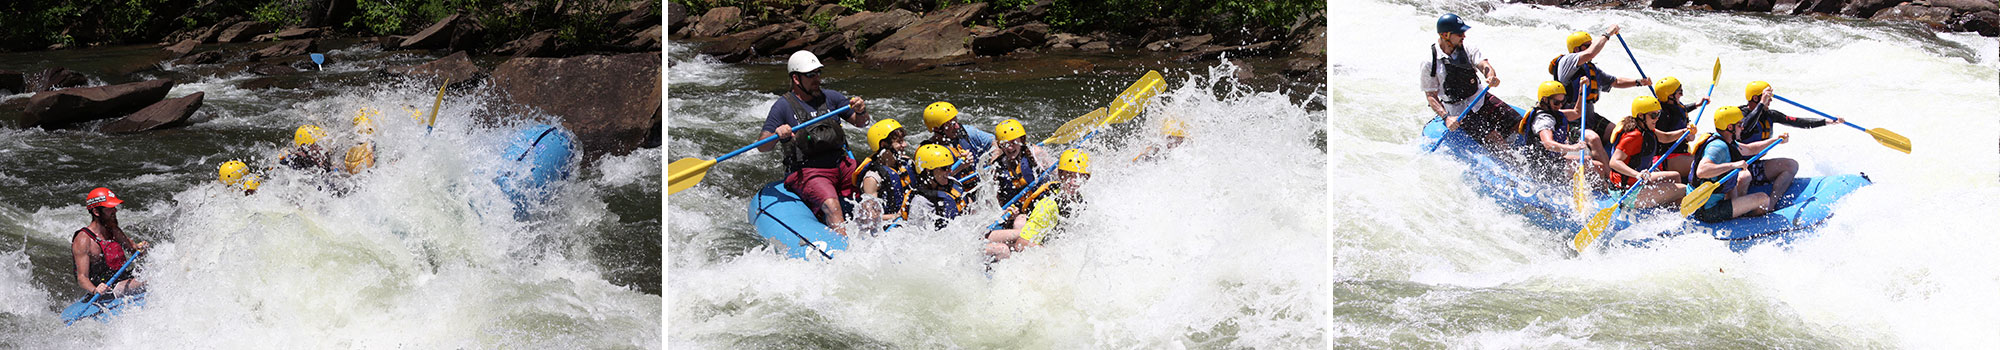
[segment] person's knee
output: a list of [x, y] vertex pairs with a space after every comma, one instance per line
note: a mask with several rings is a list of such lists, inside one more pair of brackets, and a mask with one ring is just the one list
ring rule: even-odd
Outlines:
[[985, 245], [983, 250], [986, 255], [1001, 259], [1010, 258], [1012, 250], [1008, 245], [996, 242], [990, 242]]

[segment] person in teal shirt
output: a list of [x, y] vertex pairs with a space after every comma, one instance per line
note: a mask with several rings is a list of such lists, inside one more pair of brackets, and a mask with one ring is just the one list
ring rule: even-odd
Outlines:
[[[1711, 223], [1724, 221], [1740, 217], [1762, 215], [1774, 209], [1777, 199], [1772, 195], [1785, 193], [1796, 172], [1796, 162], [1785, 158], [1763, 159], [1753, 163], [1749, 162], [1749, 157], [1790, 138], [1787, 132], [1775, 138], [1743, 144], [1737, 143], [1744, 131], [1742, 111], [1738, 107], [1728, 106], [1719, 109], [1713, 123], [1717, 131], [1697, 147], [1701, 155], [1690, 180], [1690, 192], [1704, 184], [1719, 181], [1733, 170], [1744, 169], [1749, 173], [1739, 175], [1729, 183], [1720, 184], [1728, 190], [1714, 192], [1692, 216], [1699, 221]], [[1768, 180], [1774, 185], [1770, 193], [1747, 193], [1753, 177]]]

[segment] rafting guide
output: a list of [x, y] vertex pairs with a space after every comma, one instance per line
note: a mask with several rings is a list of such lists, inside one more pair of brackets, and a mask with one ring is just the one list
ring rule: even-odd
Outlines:
[[[1522, 116], [1498, 97], [1483, 93], [1486, 88], [1499, 87], [1500, 80], [1492, 64], [1477, 49], [1465, 44], [1467, 30], [1471, 28], [1456, 15], [1447, 13], [1436, 21], [1438, 38], [1432, 46], [1430, 59], [1424, 63], [1420, 84], [1431, 110], [1438, 116], [1446, 118], [1446, 127], [1453, 129], [1463, 128], [1464, 132], [1490, 147], [1503, 144], [1508, 131], [1505, 127], [1515, 125]], [[1482, 88], [1481, 74], [1485, 75]]]
[[91, 216], [91, 223], [72, 234], [70, 246], [76, 284], [89, 296], [66, 309], [63, 313], [66, 324], [87, 317], [99, 316], [115, 306], [97, 304], [99, 300], [108, 301], [144, 294], [146, 283], [136, 277], [136, 273], [129, 271], [138, 253], [143, 252], [151, 245], [146, 241], [135, 242], [121, 227], [117, 216], [118, 206], [123, 203], [109, 188], [98, 187], [88, 192], [84, 197], [84, 206]]
[[[799, 193], [819, 220], [841, 235], [847, 235], [844, 217], [851, 211], [842, 199], [852, 197], [856, 188], [852, 174], [858, 163], [846, 152], [845, 132], [839, 124], [830, 122], [799, 126], [803, 122], [822, 114], [845, 114], [843, 120], [857, 127], [864, 127], [870, 119], [865, 103], [860, 97], [848, 97], [836, 91], [820, 87], [822, 63], [810, 51], [798, 51], [791, 56], [787, 63], [790, 90], [773, 103], [765, 119], [760, 137], [777, 136], [783, 147], [786, 186]], [[767, 152], [776, 146], [766, 144], [758, 149]], [[853, 108], [845, 113], [832, 112], [838, 108]]]

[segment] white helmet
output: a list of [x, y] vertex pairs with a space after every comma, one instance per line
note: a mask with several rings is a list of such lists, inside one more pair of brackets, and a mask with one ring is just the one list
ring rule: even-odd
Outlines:
[[812, 52], [805, 50], [801, 50], [794, 53], [789, 57], [787, 65], [790, 73], [804, 73], [819, 69], [822, 65], [817, 57]]

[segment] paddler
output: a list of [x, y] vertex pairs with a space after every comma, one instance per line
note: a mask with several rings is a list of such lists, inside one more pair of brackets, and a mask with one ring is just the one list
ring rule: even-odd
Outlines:
[[1524, 151], [1530, 168], [1543, 170], [1537, 172], [1546, 182], [1555, 183], [1563, 169], [1572, 169], [1561, 163], [1574, 164], [1579, 163], [1577, 152], [1588, 149], [1591, 159], [1588, 171], [1601, 174], [1606, 171], [1605, 164], [1610, 159], [1602, 147], [1597, 134], [1589, 130], [1582, 130], [1580, 136], [1574, 126], [1582, 117], [1579, 109], [1562, 109], [1563, 106], [1582, 106], [1569, 103], [1575, 101], [1570, 95], [1564, 93], [1564, 85], [1555, 81], [1546, 81], [1538, 87], [1538, 105], [1530, 112], [1531, 126], [1525, 129], [1533, 133], [1530, 139], [1539, 144], [1539, 149], [1532, 147]]
[[335, 170], [335, 166], [331, 163], [325, 150], [318, 144], [325, 136], [323, 129], [317, 125], [307, 124], [296, 128], [294, 134], [294, 146], [279, 159], [279, 164], [287, 166], [293, 169], [331, 172]]
[[136, 279], [136, 271], [127, 269], [116, 283], [107, 283], [127, 263], [132, 251], [146, 250], [150, 245], [146, 242], [135, 242], [118, 226], [117, 208], [122, 202], [110, 189], [101, 187], [92, 190], [86, 194], [84, 203], [93, 220], [89, 224], [72, 235], [71, 247], [77, 286], [92, 294], [110, 293], [118, 296], [127, 295], [143, 290], [146, 282]]
[[1182, 120], [1175, 118], [1166, 118], [1160, 131], [1165, 138], [1164, 143], [1159, 145], [1149, 146], [1138, 156], [1133, 159], [1134, 162], [1145, 161], [1156, 159], [1164, 154], [1164, 152], [1176, 148], [1184, 142], [1187, 137], [1186, 124]]
[[[1651, 79], [1629, 79], [1612, 76], [1599, 69], [1592, 61], [1607, 46], [1611, 37], [1620, 33], [1620, 26], [1612, 25], [1609, 31], [1595, 39], [1589, 33], [1580, 31], [1570, 34], [1565, 40], [1567, 53], [1556, 57], [1550, 61], [1549, 71], [1554, 80], [1568, 84], [1578, 81], [1579, 77], [1588, 78], [1579, 86], [1567, 86], [1566, 93], [1573, 98], [1582, 97], [1584, 101], [1592, 106], [1590, 115], [1585, 119], [1586, 128], [1600, 135], [1611, 135], [1610, 120], [1597, 113], [1594, 104], [1600, 98], [1600, 92], [1607, 92], [1614, 88], [1628, 88], [1652, 85]], [[1600, 140], [1599, 148], [1609, 148], [1611, 139]]]
[[[1476, 140], [1490, 147], [1505, 144], [1505, 137], [1513, 132], [1507, 127], [1517, 125], [1522, 116], [1493, 93], [1488, 93], [1479, 101], [1473, 101], [1481, 87], [1480, 75], [1484, 74], [1484, 86], [1497, 87], [1500, 83], [1496, 70], [1479, 50], [1465, 45], [1466, 31], [1470, 28], [1457, 15], [1448, 13], [1436, 20], [1438, 38], [1432, 48], [1431, 57], [1423, 66], [1420, 84], [1429, 105], [1435, 114], [1444, 118], [1448, 129], [1461, 129]], [[1473, 109], [1460, 121], [1460, 115], [1467, 108]]]
[[995, 130], [999, 152], [994, 162], [996, 166], [994, 177], [998, 184], [997, 199], [1002, 202], [1012, 198], [1017, 193], [1036, 182], [1036, 173], [1041, 168], [1035, 157], [1036, 150], [1027, 141], [1025, 127], [1017, 119], [1007, 119], [996, 126]]
[[862, 161], [856, 172], [860, 172], [861, 208], [856, 216], [862, 223], [861, 227], [871, 231], [883, 228], [883, 223], [901, 219], [907, 220], [909, 201], [917, 181], [916, 173], [908, 154], [908, 144], [902, 124], [894, 119], [882, 119], [869, 128], [867, 136], [872, 153]]
[[1611, 155], [1609, 165], [1614, 172], [1609, 177], [1616, 188], [1628, 188], [1642, 178], [1646, 185], [1638, 188], [1636, 208], [1649, 208], [1677, 202], [1688, 192], [1680, 180], [1684, 172], [1673, 171], [1671, 166], [1664, 164], [1659, 170], [1650, 171], [1654, 162], [1662, 157], [1668, 157], [1669, 163], [1678, 162], [1685, 164], [1693, 160], [1693, 156], [1683, 156], [1668, 149], [1686, 130], [1685, 126], [1678, 132], [1658, 132], [1656, 127], [1663, 114], [1663, 104], [1651, 96], [1642, 95], [1635, 98], [1631, 106], [1632, 115], [1621, 122], [1623, 133]]
[[1843, 119], [1802, 119], [1789, 116], [1772, 108], [1772, 102], [1775, 91], [1770, 84], [1764, 81], [1754, 81], [1746, 86], [1745, 93], [1747, 103], [1739, 108], [1745, 113], [1744, 131], [1741, 138], [1744, 143], [1760, 141], [1770, 137], [1774, 129], [1774, 124], [1783, 124], [1794, 127], [1809, 129], [1834, 124], [1844, 123]]
[[[1653, 90], [1664, 99], [1659, 101], [1662, 106], [1660, 118], [1655, 126], [1659, 132], [1678, 132], [1691, 127], [1690, 112], [1704, 108], [1712, 101], [1705, 97], [1692, 106], [1682, 103], [1681, 99], [1685, 95], [1680, 82], [1675, 77], [1669, 76], [1658, 80], [1653, 86]], [[1689, 153], [1686, 147], [1691, 147], [1694, 140], [1690, 139], [1682, 149], [1674, 151], [1684, 155]]]
[[241, 189], [245, 195], [254, 195], [260, 183], [258, 176], [250, 174], [247, 164], [238, 160], [231, 160], [222, 164], [218, 169], [218, 181], [227, 187]]
[[[1743, 169], [1745, 173], [1719, 187], [1692, 216], [1699, 221], [1711, 223], [1724, 221], [1738, 217], [1762, 215], [1774, 209], [1777, 200], [1770, 193], [1784, 194], [1793, 178], [1796, 162], [1789, 159], [1761, 159], [1754, 164], [1746, 162], [1750, 157], [1783, 140], [1788, 140], [1789, 133], [1781, 133], [1775, 138], [1749, 143], [1737, 143], [1746, 132], [1744, 115], [1738, 107], [1726, 106], [1718, 110], [1714, 123], [1717, 133], [1711, 135], [1697, 147], [1702, 154], [1689, 186], [1691, 190], [1707, 183], [1719, 181], [1732, 170]], [[1742, 181], [1751, 176], [1771, 179], [1774, 185], [1769, 193], [1747, 193], [1752, 181]]]
[[[1020, 201], [1028, 208], [1027, 214], [1014, 215], [1011, 224], [1012, 229], [995, 230], [988, 233], [984, 252], [993, 260], [1007, 259], [1013, 253], [1027, 248], [1039, 246], [1051, 236], [1050, 230], [1059, 222], [1060, 217], [1067, 216], [1074, 203], [1079, 200], [1077, 189], [1091, 176], [1088, 170], [1089, 154], [1077, 149], [1063, 151], [1058, 158], [1057, 171], [1052, 180], [1041, 185]], [[1010, 215], [1020, 211], [1009, 209]]]
[[911, 208], [930, 207], [935, 228], [941, 229], [948, 225], [949, 221], [964, 213], [969, 200], [960, 186], [953, 178], [953, 173], [949, 168], [957, 162], [952, 150], [942, 145], [929, 144], [919, 147], [916, 153], [916, 163], [921, 172], [919, 176], [921, 181], [917, 189], [925, 204], [911, 206]]
[[[971, 161], [966, 164], [976, 164], [978, 160], [986, 156], [987, 151], [993, 148], [996, 138], [994, 134], [963, 126], [957, 119], [959, 112], [952, 103], [940, 101], [928, 105], [922, 113], [926, 126], [932, 133], [932, 138], [923, 144], [940, 144], [952, 151], [956, 158]], [[960, 176], [973, 172], [974, 166], [961, 166], [953, 171]]]
[[[803, 50], [792, 53], [787, 63], [790, 90], [774, 103], [768, 112], [759, 138], [777, 135], [783, 146], [785, 170], [784, 185], [798, 194], [821, 221], [845, 237], [843, 198], [851, 196], [855, 190], [855, 179], [851, 176], [858, 163], [846, 152], [844, 131], [838, 122], [827, 121], [793, 130], [798, 124], [841, 107], [853, 107], [836, 118], [858, 127], [865, 127], [870, 118], [864, 100], [821, 87], [821, 70], [823, 66], [813, 53]], [[769, 151], [779, 143], [768, 143], [759, 147], [759, 151]]]
[[375, 156], [372, 138], [374, 126], [368, 115], [367, 109], [363, 109], [353, 118], [352, 122], [358, 143], [348, 148], [343, 159], [344, 170], [349, 174], [356, 174], [375, 165]]

